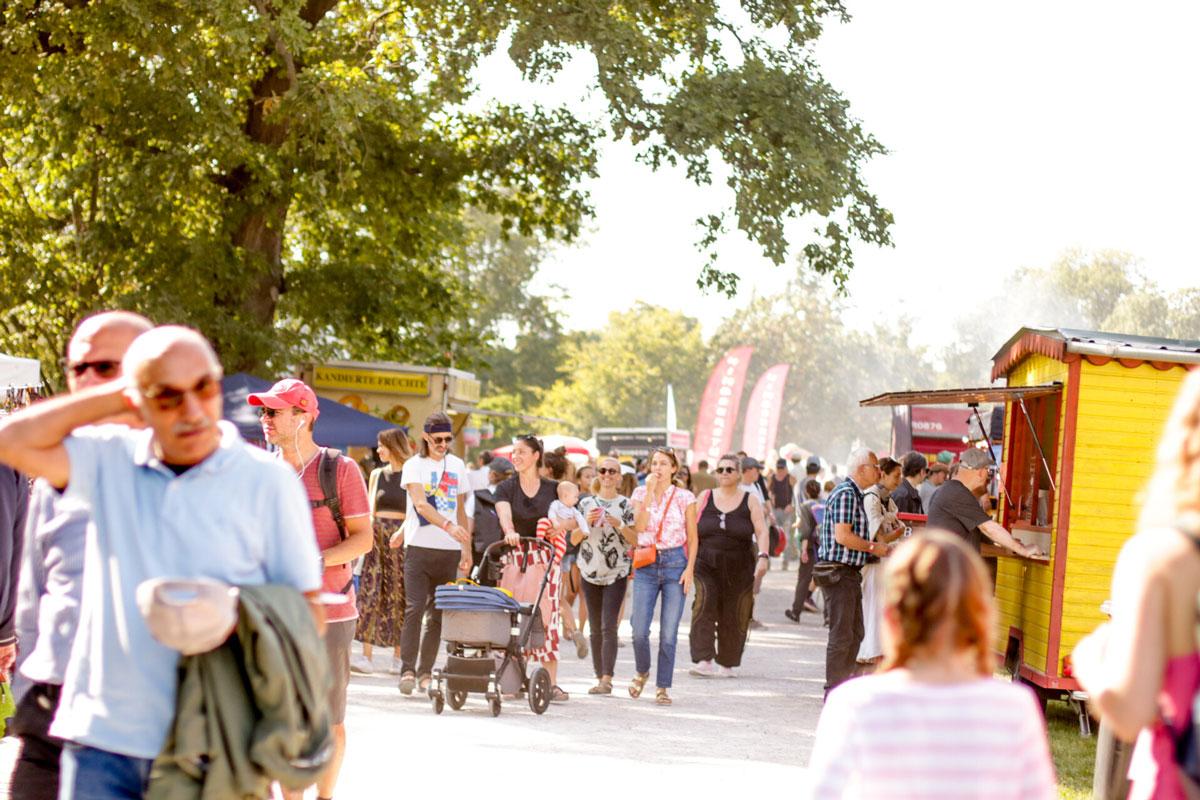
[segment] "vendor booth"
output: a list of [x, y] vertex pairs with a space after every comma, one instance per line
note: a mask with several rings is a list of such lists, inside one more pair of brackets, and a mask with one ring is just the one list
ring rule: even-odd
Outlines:
[[458, 437], [480, 398], [480, 382], [470, 373], [451, 368], [426, 367], [388, 362], [336, 361], [305, 366], [299, 375], [319, 396], [330, 399], [363, 413], [385, 420], [393, 426], [409, 426], [414, 432], [420, 430], [426, 416], [435, 411], [442, 411], [451, 417], [456, 435], [455, 452], [461, 456], [464, 449], [463, 437]]
[[1152, 473], [1158, 441], [1179, 387], [1188, 371], [1200, 363], [1200, 341], [1184, 341], [1065, 329], [1021, 328], [993, 357], [992, 381], [1006, 380], [1007, 386], [954, 390], [894, 392], [862, 401], [863, 406], [1006, 403], [1001, 481], [997, 495], [999, 521], [1019, 539], [1050, 555], [1044, 562], [1025, 559], [986, 544], [982, 554], [997, 557], [995, 593], [999, 610], [998, 647], [1011, 674], [1037, 689], [1043, 700], [1078, 689], [1068, 657], [1076, 643], [1105, 620], [1100, 605], [1108, 598], [1114, 562], [1124, 541], [1133, 533], [1139, 512], [1137, 497]]
[[35, 359], [22, 358], [0, 354], [0, 413], [9, 412], [25, 406], [37, 398], [37, 391], [42, 385], [40, 374], [40, 362]]

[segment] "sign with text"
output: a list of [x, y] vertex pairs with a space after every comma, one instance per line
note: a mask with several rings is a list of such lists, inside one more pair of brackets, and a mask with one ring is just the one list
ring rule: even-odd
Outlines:
[[748, 346], [733, 348], [725, 354], [715, 367], [706, 386], [699, 409], [694, 444], [693, 459], [698, 460], [704, 459], [714, 462], [730, 448], [753, 348]]
[[367, 370], [341, 367], [317, 366], [314, 371], [314, 388], [356, 390], [360, 392], [417, 396], [428, 396], [430, 392], [429, 374], [380, 370]]

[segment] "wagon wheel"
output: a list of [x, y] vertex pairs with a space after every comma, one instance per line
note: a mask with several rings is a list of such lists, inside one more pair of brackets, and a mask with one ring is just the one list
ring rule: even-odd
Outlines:
[[531, 710], [536, 714], [540, 715], [544, 713], [550, 705], [552, 688], [551, 680], [548, 671], [544, 668], [538, 665], [531, 674], [528, 683], [528, 699]]
[[465, 703], [468, 693], [462, 690], [449, 690], [447, 701], [452, 710], [461, 710]]

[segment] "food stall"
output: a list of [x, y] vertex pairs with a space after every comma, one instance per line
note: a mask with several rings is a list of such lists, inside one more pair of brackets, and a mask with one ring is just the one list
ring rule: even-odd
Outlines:
[[1100, 605], [1108, 597], [1114, 563], [1122, 544], [1134, 531], [1139, 510], [1137, 497], [1153, 471], [1156, 447], [1174, 398], [1188, 370], [1200, 363], [1200, 341], [1175, 340], [1066, 329], [1021, 328], [993, 357], [992, 381], [1006, 380], [1007, 386], [972, 389], [895, 392], [861, 401], [864, 406], [1006, 403], [1004, 442], [997, 499], [999, 521], [1019, 539], [1050, 555], [1044, 562], [1025, 559], [986, 544], [982, 554], [997, 557], [996, 596], [999, 613], [997, 648], [1012, 675], [1035, 688], [1041, 698], [1060, 697], [1080, 688], [1072, 675], [1069, 654], [1080, 639], [1105, 620]]
[[[428, 367], [388, 362], [333, 361], [320, 364], [308, 364], [301, 369], [300, 376], [319, 396], [328, 398], [366, 414], [381, 418], [397, 426], [408, 426], [414, 431], [419, 431], [426, 416], [435, 411], [442, 411], [451, 417], [456, 435], [461, 432], [480, 397], [480, 383], [473, 374], [452, 368]], [[465, 446], [463, 437], [456, 437], [455, 453], [462, 456]]]

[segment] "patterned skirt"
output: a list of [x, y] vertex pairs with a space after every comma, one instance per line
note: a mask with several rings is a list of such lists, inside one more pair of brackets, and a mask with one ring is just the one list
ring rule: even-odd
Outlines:
[[[538, 523], [538, 538], [548, 538], [554, 549], [553, 556], [540, 547], [526, 557], [516, 551], [511, 551], [503, 557], [502, 565], [520, 567], [523, 561], [526, 570], [536, 570], [538, 579], [548, 570], [550, 575], [540, 606], [546, 629], [545, 643], [542, 647], [526, 650], [525, 655], [530, 660], [544, 663], [557, 661], [560, 636], [561, 613], [559, 600], [561, 579], [560, 567], [566, 548], [566, 537], [560, 534], [550, 533], [550, 520], [544, 519]], [[535, 600], [537, 587], [526, 581], [521, 588], [507, 585], [502, 577], [500, 587], [512, 590], [517, 600], [528, 604]]]
[[400, 645], [405, 610], [404, 575], [404, 548], [389, 548], [389, 539], [402, 525], [404, 521], [391, 519], [375, 519], [374, 524], [374, 546], [364, 557], [357, 596], [358, 616], [355, 638], [362, 643], [382, 647], [396, 647]]

